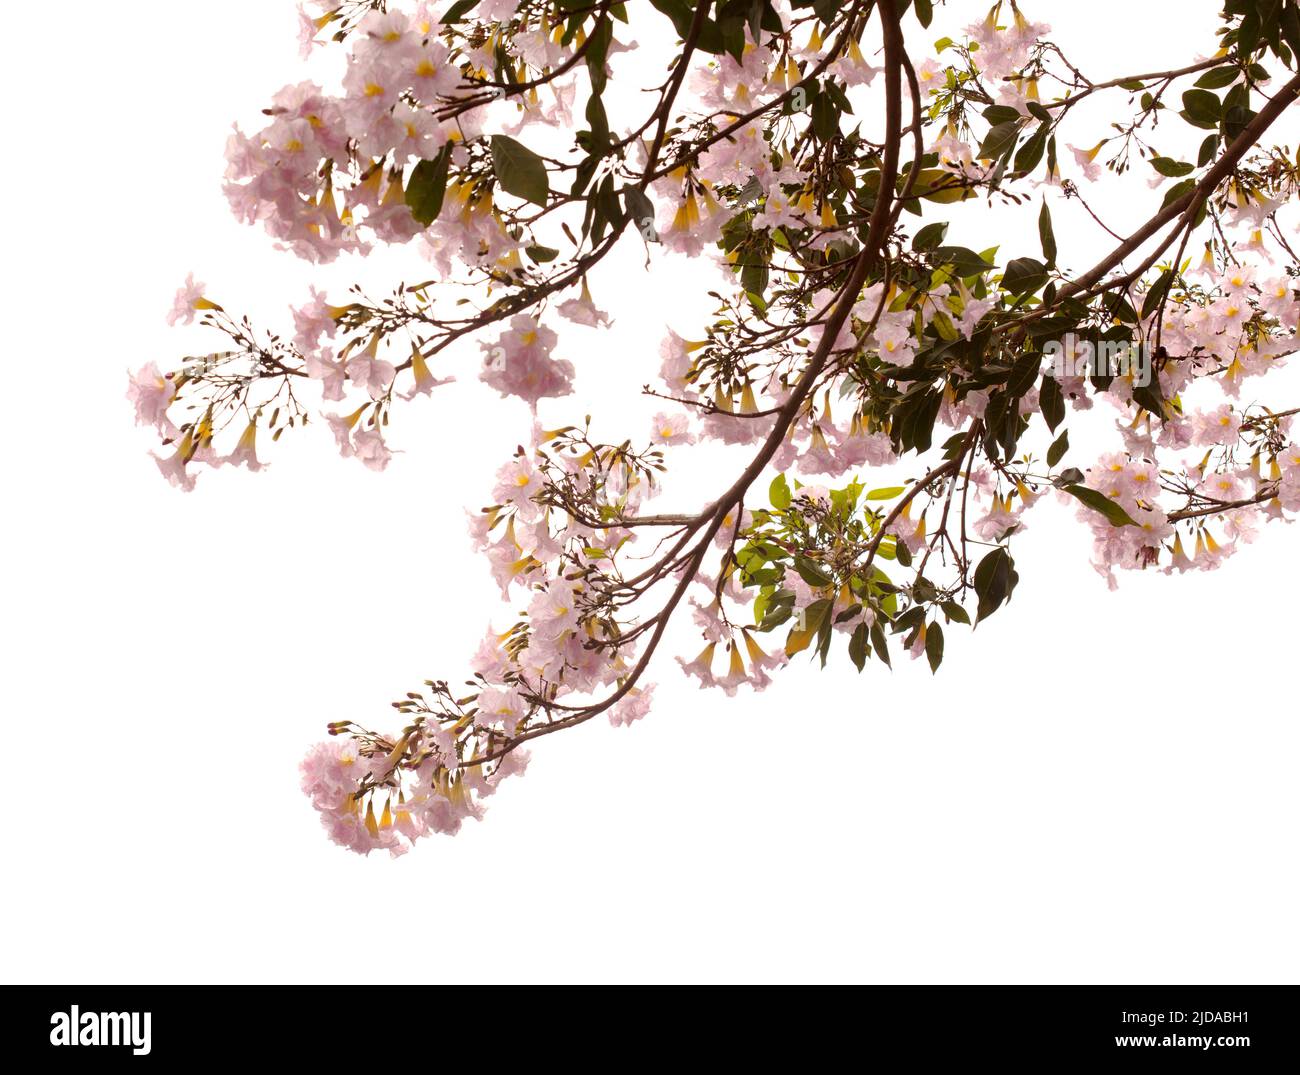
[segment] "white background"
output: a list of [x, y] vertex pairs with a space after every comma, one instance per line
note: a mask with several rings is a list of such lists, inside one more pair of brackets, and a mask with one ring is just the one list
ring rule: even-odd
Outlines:
[[[921, 662], [857, 675], [842, 656], [821, 674], [800, 663], [763, 695], [730, 699], [692, 689], [665, 659], [653, 716], [626, 731], [598, 722], [537, 744], [529, 774], [504, 786], [483, 823], [424, 843], [404, 859], [358, 858], [329, 844], [297, 786], [296, 762], [330, 719], [386, 724], [387, 703], [430, 675], [458, 679], [487, 621], [508, 622], [485, 566], [470, 550], [461, 513], [486, 501], [493, 471], [527, 433], [527, 412], [476, 385], [474, 355], [461, 353], [458, 384], [398, 412], [390, 439], [405, 451], [382, 476], [338, 458], [324, 429], [262, 449], [269, 471], [206, 473], [188, 497], [161, 481], [125, 400], [126, 369], [215, 346], [199, 329], [168, 330], [162, 320], [176, 286], [192, 268], [221, 303], [282, 329], [314, 280], [338, 294], [356, 279], [381, 294], [416, 262], [407, 253], [313, 270], [231, 219], [220, 190], [223, 140], [233, 119], [254, 130], [272, 91], [302, 77], [288, 0], [232, 0], [223, 4], [15, 6], [4, 39], [4, 494], [3, 712], [9, 836], [2, 860], [0, 975], [11, 981], [793, 980], [932, 981], [1295, 981], [1298, 961], [1295, 758], [1295, 531], [1278, 526], [1215, 574], [1127, 576], [1113, 595], [1088, 565], [1088, 534], [1055, 504], [1036, 511], [1016, 551], [1022, 582], [1011, 606], [973, 635], [954, 628], [937, 678]], [[574, 328], [565, 343], [581, 368], [577, 396], [546, 408], [559, 421], [620, 406], [642, 423], [636, 389], [652, 376], [665, 324], [691, 335], [699, 279], [670, 264], [647, 277], [632, 246], [595, 294], [619, 319], [608, 336]], [[1096, 79], [1179, 64], [1213, 49], [1213, 4], [1180, 2], [1031, 5]], [[1065, 262], [1077, 271], [1102, 247], [1062, 205], [1056, 223]], [[959, 3], [910, 43], [919, 61], [928, 39], [983, 16], [984, 4]], [[1123, 229], [1142, 211], [1116, 188], [1099, 198]], [[962, 226], [1010, 240], [976, 210]], [[1085, 139], [1104, 135], [1104, 109]]]

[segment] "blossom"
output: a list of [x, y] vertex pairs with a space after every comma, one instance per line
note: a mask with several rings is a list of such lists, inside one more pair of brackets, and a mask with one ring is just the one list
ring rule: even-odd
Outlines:
[[335, 361], [333, 349], [326, 348], [307, 353], [305, 371], [308, 377], [322, 382], [322, 398], [331, 401], [341, 401], [344, 397], [344, 384], [347, 378], [347, 364], [341, 361]]
[[1020, 525], [1020, 514], [1023, 504], [1013, 509], [1010, 494], [1005, 497], [993, 495], [991, 509], [973, 524], [973, 529], [977, 536], [986, 541], [995, 542], [999, 541], [1011, 531]]
[[886, 312], [881, 314], [873, 334], [881, 359], [893, 365], [902, 366], [910, 365], [915, 355], [916, 342], [912, 335], [913, 315], [911, 311], [900, 311], [895, 313]]
[[301, 784], [303, 791], [318, 809], [336, 809], [357, 790], [360, 781], [369, 769], [361, 755], [356, 741], [348, 737], [337, 737], [314, 745], [300, 764]]
[[356, 429], [360, 416], [366, 410], [364, 406], [349, 416], [326, 414], [325, 418], [334, 435], [341, 454], [345, 458], [356, 458], [371, 470], [383, 471], [391, 459], [392, 454], [384, 442], [381, 430], [374, 425]]
[[541, 491], [543, 484], [541, 473], [526, 456], [517, 456], [497, 471], [497, 483], [492, 494], [498, 504], [513, 505], [525, 510], [526, 516], [536, 510], [530, 501]]
[[187, 276], [186, 283], [176, 293], [172, 309], [167, 318], [167, 322], [171, 327], [179, 323], [189, 324], [193, 322], [197, 310], [222, 310], [219, 306], [204, 297], [203, 292], [206, 286], [202, 282], [197, 282], [192, 273]]
[[866, 61], [855, 38], [850, 37], [846, 55], [835, 61], [830, 69], [843, 80], [847, 86], [870, 85], [874, 78], [883, 68], [874, 66]]
[[589, 327], [607, 326], [611, 324], [608, 314], [598, 309], [594, 303], [584, 276], [582, 283], [580, 298], [567, 300], [558, 307], [558, 312], [569, 321]]
[[1101, 167], [1096, 164], [1096, 158], [1105, 144], [1104, 139], [1091, 149], [1082, 149], [1072, 145], [1068, 147], [1074, 156], [1076, 164], [1082, 169], [1086, 180], [1090, 182], [1095, 181], [1100, 177]]
[[309, 58], [313, 49], [321, 44], [317, 39], [318, 32], [333, 19], [333, 14], [328, 14], [317, 17], [311, 16], [306, 10], [304, 4], [298, 4], [300, 57], [303, 61]]
[[452, 383], [455, 377], [435, 378], [429, 369], [425, 358], [417, 347], [413, 347], [410, 363], [414, 383], [410, 391], [401, 395], [404, 400], [412, 400], [418, 395], [431, 395], [433, 388]]
[[504, 396], [514, 395], [527, 401], [534, 409], [541, 398], [562, 396], [571, 393], [574, 368], [568, 361], [552, 359], [551, 353], [558, 338], [553, 331], [541, 325], [537, 319], [527, 314], [519, 314], [511, 319], [510, 326], [494, 344], [481, 344], [486, 356], [480, 378]]
[[[372, 399], [379, 400], [387, 396], [397, 371], [392, 363], [379, 359], [372, 353], [365, 353], [347, 362], [346, 369], [348, 379], [366, 390]], [[377, 345], [378, 339], [377, 335], [375, 339]]]
[[1200, 445], [1233, 445], [1238, 441], [1241, 424], [1241, 416], [1225, 403], [1208, 412], [1196, 411], [1191, 416], [1193, 432], [1192, 437], [1193, 443]]
[[294, 345], [306, 355], [315, 350], [322, 335], [333, 338], [336, 332], [338, 320], [346, 311], [347, 307], [335, 307], [328, 304], [323, 294], [312, 286], [310, 302], [301, 307], [291, 309], [295, 330]]
[[684, 414], [667, 415], [661, 412], [653, 416], [651, 441], [665, 445], [678, 444], [690, 444], [696, 440], [690, 430], [689, 418]]
[[250, 421], [241, 435], [234, 450], [226, 457], [224, 461], [236, 466], [244, 466], [255, 472], [263, 469], [264, 465], [257, 459], [255, 450], [257, 426], [255, 422]]
[[688, 190], [666, 223], [658, 228], [659, 239], [667, 249], [690, 256], [698, 256], [707, 246], [717, 242], [729, 215], [713, 196], [706, 181], [700, 181], [700, 195], [698, 199], [694, 190]]
[[649, 684], [641, 688], [633, 688], [610, 710], [609, 719], [612, 726], [628, 726], [645, 716], [650, 708], [655, 685]]
[[697, 657], [688, 662], [680, 657], [676, 658], [685, 674], [699, 679], [701, 688], [713, 686], [716, 682], [711, 669], [717, 642], [709, 642]]
[[513, 735], [525, 714], [527, 707], [517, 690], [489, 687], [480, 692], [476, 706], [475, 723], [480, 727], [487, 729], [502, 729], [508, 735]]
[[392, 453], [387, 447], [378, 426], [371, 426], [356, 432], [353, 436], [353, 455], [367, 467], [380, 472], [386, 468], [391, 459]]
[[946, 69], [932, 58], [928, 56], [916, 69], [916, 74], [918, 85], [923, 95], [927, 96], [940, 91], [944, 87], [946, 80]]
[[689, 342], [670, 329], [666, 338], [661, 342], [660, 349], [661, 364], [660, 377], [669, 390], [680, 396], [687, 396], [695, 394], [691, 384], [691, 376], [695, 370], [690, 356], [690, 352], [704, 345]]
[[130, 375], [130, 383], [127, 394], [127, 399], [135, 405], [136, 424], [154, 426], [166, 440], [174, 439], [179, 433], [168, 417], [167, 410], [176, 395], [175, 381], [162, 375], [155, 363], [149, 363], [134, 374]]

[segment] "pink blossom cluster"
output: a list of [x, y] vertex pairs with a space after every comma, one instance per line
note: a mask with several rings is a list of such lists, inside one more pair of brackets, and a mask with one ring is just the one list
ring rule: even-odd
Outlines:
[[361, 854], [386, 849], [394, 858], [403, 854], [420, 838], [435, 833], [455, 835], [467, 818], [481, 819], [485, 809], [482, 800], [493, 794], [503, 779], [527, 769], [528, 753], [519, 749], [506, 756], [488, 777], [478, 765], [458, 766], [452, 737], [441, 728], [421, 728], [402, 743], [418, 751], [423, 746], [427, 755], [416, 769], [395, 770], [381, 749], [364, 750], [359, 740], [341, 735], [313, 746], [300, 765], [302, 791], [311, 799], [330, 838], [339, 845]]

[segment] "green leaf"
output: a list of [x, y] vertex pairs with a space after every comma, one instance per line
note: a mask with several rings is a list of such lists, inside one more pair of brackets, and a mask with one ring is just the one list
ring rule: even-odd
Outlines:
[[918, 231], [912, 242], [912, 250], [921, 252], [935, 249], [942, 243], [949, 226], [947, 222], [936, 222], [925, 226]]
[[1049, 275], [1046, 266], [1035, 259], [1025, 257], [1009, 260], [1003, 274], [1002, 287], [1014, 295], [1032, 294], [1046, 283]]
[[937, 621], [926, 626], [925, 651], [932, 673], [936, 672], [943, 659], [944, 645], [944, 637], [942, 629]]
[[1113, 526], [1138, 525], [1120, 505], [1099, 491], [1083, 485], [1074, 484], [1063, 487], [1065, 491], [1073, 496], [1086, 506], [1102, 514]]
[[553, 261], [559, 254], [559, 250], [539, 245], [532, 245], [525, 248], [525, 252], [532, 261], [539, 264]]
[[771, 483], [769, 489], [769, 496], [772, 506], [779, 511], [786, 511], [792, 502], [792, 494], [785, 474], [779, 474]]
[[1175, 273], [1172, 268], [1165, 271], [1149, 289], [1144, 297], [1141, 316], [1144, 320], [1153, 314], [1162, 304], [1171, 287]]
[[999, 123], [992, 127], [981, 144], [976, 157], [997, 160], [1005, 154], [1009, 155], [1016, 143], [1022, 124], [1021, 119]]
[[948, 600], [941, 603], [941, 608], [950, 621], [967, 625], [971, 624], [969, 615], [963, 606], [953, 600]]
[[515, 140], [503, 135], [493, 135], [491, 139], [491, 149], [494, 166], [499, 183], [506, 192], [545, 208], [549, 191], [547, 171], [542, 159]]
[[981, 623], [995, 612], [1010, 598], [1018, 579], [1011, 556], [1004, 547], [999, 546], [984, 557], [976, 569], [973, 581], [978, 599], [976, 623]]
[[995, 267], [993, 263], [965, 247], [955, 246], [939, 246], [932, 252], [932, 263], [938, 265], [951, 265], [958, 276], [965, 278], [975, 276]]
[[853, 631], [849, 644], [849, 656], [859, 672], [863, 671], [870, 649], [868, 638], [869, 630], [865, 622], [860, 622]]
[[870, 500], [891, 500], [899, 496], [905, 491], [905, 487], [899, 486], [894, 487], [884, 487], [869, 491], [865, 495], [865, 499]]
[[622, 189], [628, 216], [632, 224], [647, 242], [660, 242], [654, 225], [655, 215], [654, 205], [639, 187], [628, 186]]
[[1068, 450], [1069, 446], [1068, 434], [1068, 430], [1064, 430], [1061, 434], [1053, 443], [1049, 448], [1047, 455], [1047, 460], [1049, 467], [1054, 466], [1058, 463]]
[[439, 20], [445, 26], [462, 20], [467, 13], [477, 6], [479, 0], [457, 0]]
[[892, 667], [888, 649], [887, 638], [878, 618], [872, 625], [870, 631], [870, 636], [874, 653], [888, 667]]
[[[1044, 373], [1040, 388], [1040, 409], [1049, 428], [1054, 431], [1064, 418], [1065, 414], [1065, 405], [1060, 386], [1054, 377]], [[1051, 460], [1049, 454], [1049, 465]]]
[[914, 5], [919, 23], [924, 28], [928, 28], [932, 22], [933, 12], [931, 0], [914, 0]]
[[1041, 246], [1048, 267], [1056, 267], [1057, 247], [1049, 209], [1044, 198], [1039, 216], [1038, 225]]
[[1185, 178], [1167, 189], [1161, 207], [1163, 209], [1178, 201], [1193, 191], [1196, 187], [1196, 181], [1191, 178]]
[[804, 555], [800, 554], [794, 558], [794, 566], [801, 578], [810, 586], [817, 588], [824, 588], [831, 585], [834, 581], [833, 577]]
[[1194, 167], [1192, 164], [1158, 156], [1149, 160], [1152, 167], [1161, 175], [1175, 178], [1185, 176], [1192, 172]]
[[1014, 160], [1014, 168], [1017, 172], [1030, 173], [1041, 161], [1051, 126], [1050, 122], [1042, 122], [1034, 133], [1023, 145], [1016, 154]]
[[1180, 115], [1191, 125], [1207, 129], [1218, 128], [1222, 111], [1222, 104], [1216, 94], [1204, 89], [1190, 89], [1183, 93], [1182, 100], [1184, 108]]
[[451, 149], [449, 145], [442, 149], [434, 159], [420, 161], [412, 171], [405, 194], [407, 205], [416, 221], [427, 226], [433, 223], [439, 215], [445, 198]]
[[1213, 68], [1200, 77], [1194, 85], [1199, 88], [1210, 90], [1222, 88], [1231, 84], [1238, 78], [1239, 73], [1236, 67], [1231, 65], [1226, 65], [1221, 67]]

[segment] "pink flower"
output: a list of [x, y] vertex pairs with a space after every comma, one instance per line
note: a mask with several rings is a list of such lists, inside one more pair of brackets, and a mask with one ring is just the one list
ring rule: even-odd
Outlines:
[[154, 426], [168, 440], [174, 439], [179, 433], [167, 415], [167, 410], [176, 395], [175, 383], [162, 375], [155, 363], [150, 363], [131, 376], [126, 398], [135, 405], [137, 424]]
[[298, 4], [299, 24], [300, 59], [305, 60], [309, 58], [314, 47], [321, 44], [317, 39], [318, 32], [331, 20], [332, 16], [324, 15], [318, 18], [311, 16], [306, 10], [304, 4]]
[[223, 461], [238, 466], [245, 466], [251, 471], [255, 472], [263, 469], [264, 465], [256, 459], [255, 449], [257, 425], [250, 421], [237, 443], [236, 447]]
[[882, 313], [873, 334], [879, 354], [882, 360], [893, 365], [902, 366], [910, 365], [915, 353], [916, 343], [911, 333], [913, 317], [912, 311], [901, 311], [894, 313]]
[[396, 373], [395, 367], [391, 363], [379, 359], [372, 354], [366, 353], [348, 362], [346, 368], [348, 379], [366, 389], [372, 399], [379, 400], [385, 397], [389, 391]]
[[668, 415], [662, 412], [653, 416], [651, 442], [667, 445], [694, 443], [695, 437], [690, 431], [689, 418], [684, 414]]
[[729, 215], [711, 194], [707, 183], [701, 182], [699, 200], [693, 190], [688, 191], [672, 211], [671, 219], [658, 229], [660, 241], [667, 249], [694, 257], [703, 252], [704, 248], [717, 242]]
[[392, 453], [385, 444], [380, 430], [376, 425], [356, 432], [353, 437], [353, 453], [367, 468], [377, 471], [384, 471], [391, 459]]
[[349, 416], [326, 414], [325, 418], [334, 435], [341, 454], [345, 458], [355, 457], [371, 470], [383, 471], [391, 459], [392, 452], [386, 447], [380, 429], [373, 426], [359, 430], [355, 429], [362, 413], [367, 408], [363, 407]]
[[529, 315], [521, 314], [511, 318], [510, 327], [495, 343], [481, 345], [486, 354], [481, 379], [504, 396], [514, 395], [527, 401], [534, 409], [541, 398], [564, 396], [571, 392], [574, 367], [567, 361], [551, 359], [551, 352], [557, 340], [556, 334]]
[[670, 329], [667, 337], [661, 342], [659, 354], [661, 358], [660, 377], [669, 390], [680, 396], [689, 396], [694, 394], [688, 379], [694, 367], [689, 352], [700, 345], [690, 343]]
[[942, 90], [946, 83], [946, 69], [931, 57], [927, 57], [915, 70], [919, 89], [924, 97]]
[[302, 352], [309, 355], [315, 349], [322, 334], [334, 338], [337, 327], [337, 317], [343, 313], [345, 308], [333, 307], [328, 304], [323, 294], [313, 287], [311, 291], [311, 301], [302, 307], [291, 309], [296, 331], [293, 344]]
[[480, 692], [477, 702], [477, 712], [474, 719], [476, 726], [487, 729], [503, 729], [507, 735], [513, 735], [526, 713], [527, 706], [516, 690], [488, 687]]
[[362, 777], [370, 771], [360, 754], [357, 742], [349, 737], [340, 736], [314, 745], [300, 764], [302, 790], [318, 809], [338, 809], [357, 788]]
[[536, 508], [531, 499], [543, 488], [542, 475], [526, 456], [517, 456], [497, 471], [497, 483], [492, 494], [497, 504], [514, 505], [530, 518], [536, 513]]
[[712, 686], [716, 684], [711, 668], [716, 646], [716, 642], [709, 642], [701, 653], [693, 660], [689, 662], [680, 657], [676, 658], [685, 674], [699, 679], [701, 688]]
[[1076, 164], [1082, 169], [1086, 180], [1090, 182], [1096, 181], [1100, 177], [1101, 167], [1095, 163], [1098, 155], [1105, 142], [1101, 141], [1092, 149], [1082, 149], [1072, 145], [1068, 147], [1074, 156]]
[[1241, 424], [1241, 416], [1225, 403], [1208, 412], [1194, 412], [1191, 416], [1193, 431], [1193, 443], [1200, 445], [1234, 445], [1238, 441]]
[[329, 401], [341, 401], [344, 397], [344, 383], [347, 378], [346, 364], [335, 360], [333, 349], [325, 348], [318, 351], [310, 351], [306, 356], [305, 370], [308, 377], [322, 382], [322, 398]]
[[194, 275], [190, 272], [185, 284], [176, 294], [172, 309], [167, 318], [167, 324], [174, 326], [179, 322], [188, 324], [193, 323], [196, 311], [208, 309], [218, 310], [222, 309], [203, 296], [205, 285], [195, 281]]
[[569, 321], [589, 327], [609, 326], [611, 322], [608, 314], [600, 310], [595, 305], [584, 276], [582, 283], [580, 298], [567, 300], [558, 307], [558, 312]]
[[1012, 509], [1010, 495], [1003, 497], [994, 494], [990, 510], [973, 524], [973, 530], [983, 541], [998, 542], [1010, 531], [1020, 525], [1020, 512], [1022, 506]]
[[609, 719], [612, 726], [628, 726], [645, 716], [650, 708], [655, 685], [651, 684], [641, 688], [633, 688], [610, 710]]

